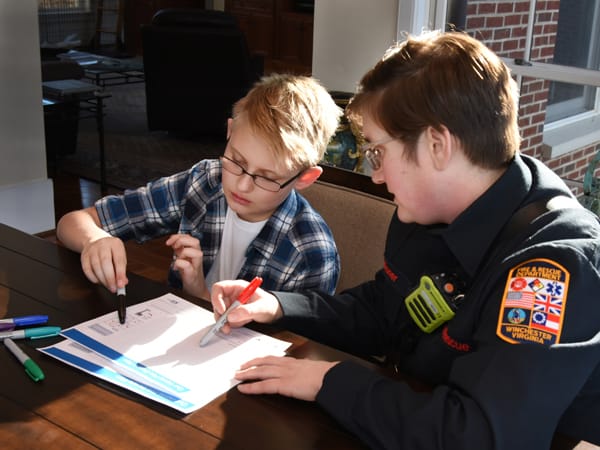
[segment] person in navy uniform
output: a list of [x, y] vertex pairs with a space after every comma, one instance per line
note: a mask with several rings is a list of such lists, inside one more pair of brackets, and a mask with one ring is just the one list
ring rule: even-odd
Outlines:
[[[383, 266], [374, 279], [334, 296], [314, 291], [270, 293], [259, 289], [247, 304], [230, 313], [224, 332], [252, 321], [273, 322], [295, 332], [360, 356], [382, 355], [402, 373], [431, 386], [431, 391], [416, 391], [407, 382], [383, 375], [350, 361], [327, 362], [287, 357], [265, 357], [246, 362], [236, 374], [241, 392], [249, 394], [275, 393], [315, 402], [371, 448], [403, 449], [549, 449], [555, 435], [600, 443], [600, 241], [599, 219], [579, 205], [563, 181], [542, 163], [519, 152], [518, 90], [506, 65], [482, 43], [464, 33], [431, 33], [413, 37], [393, 47], [363, 78], [347, 112], [358, 122], [368, 143], [363, 150], [372, 167], [372, 181], [385, 184], [398, 208], [389, 228]], [[218, 317], [248, 282], [228, 281], [216, 284], [211, 299]]]

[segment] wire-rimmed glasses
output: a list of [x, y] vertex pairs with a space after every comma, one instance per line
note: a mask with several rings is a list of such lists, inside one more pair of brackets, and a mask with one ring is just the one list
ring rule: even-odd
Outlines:
[[287, 186], [299, 177], [305, 170], [302, 170], [291, 178], [283, 183], [280, 183], [264, 176], [250, 173], [236, 161], [224, 155], [220, 157], [223, 169], [237, 176], [245, 174], [252, 178], [254, 184], [260, 188], [270, 192], [278, 192]]
[[374, 171], [381, 169], [382, 162], [383, 150], [377, 147], [386, 144], [396, 139], [393, 137], [392, 137], [373, 143], [367, 142], [360, 147], [361, 152], [364, 154], [366, 160]]

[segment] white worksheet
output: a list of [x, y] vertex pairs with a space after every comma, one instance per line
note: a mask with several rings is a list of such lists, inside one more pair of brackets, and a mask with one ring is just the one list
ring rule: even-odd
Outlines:
[[291, 344], [245, 328], [234, 329], [229, 335], [218, 332], [205, 347], [198, 346], [201, 338], [215, 322], [212, 313], [173, 294], [168, 294], [128, 307], [126, 324], [120, 325], [116, 311], [61, 331], [66, 340], [39, 350], [83, 371], [186, 413], [196, 410], [239, 383], [234, 377], [235, 371], [245, 362], [256, 357], [270, 355], [282, 356]]

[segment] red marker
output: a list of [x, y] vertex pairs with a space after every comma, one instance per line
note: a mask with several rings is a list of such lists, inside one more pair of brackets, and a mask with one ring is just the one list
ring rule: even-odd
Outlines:
[[223, 314], [202, 338], [199, 345], [204, 346], [210, 341], [211, 337], [221, 329], [225, 323], [230, 312], [239, 306], [246, 303], [263, 281], [261, 277], [255, 277], [241, 293], [238, 297], [227, 309]]

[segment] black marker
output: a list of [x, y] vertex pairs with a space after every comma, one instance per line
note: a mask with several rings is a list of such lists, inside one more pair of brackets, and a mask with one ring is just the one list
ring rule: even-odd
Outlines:
[[126, 307], [125, 303], [126, 297], [126, 292], [125, 287], [121, 287], [123, 288], [118, 288], [117, 292], [118, 302], [118, 313], [119, 323], [124, 324], [126, 320]]

